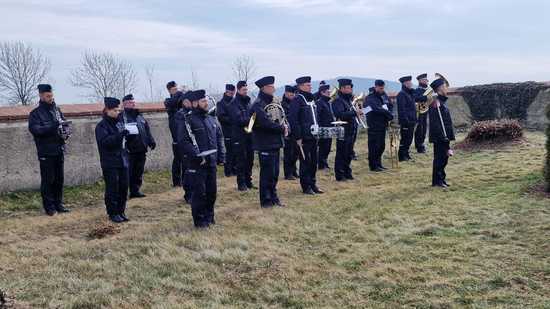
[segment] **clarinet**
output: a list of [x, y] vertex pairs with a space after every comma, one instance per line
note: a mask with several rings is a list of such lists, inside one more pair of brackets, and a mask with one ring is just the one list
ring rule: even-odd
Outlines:
[[68, 122], [67, 124], [61, 115], [61, 114], [57, 106], [55, 104], [54, 106], [54, 110], [56, 119], [59, 123], [58, 128], [58, 133], [63, 140], [65, 141], [69, 139], [71, 134], [69, 127], [68, 129]]

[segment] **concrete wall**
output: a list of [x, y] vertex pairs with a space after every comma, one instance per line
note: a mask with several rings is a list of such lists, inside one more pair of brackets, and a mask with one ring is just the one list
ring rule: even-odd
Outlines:
[[[28, 130], [28, 121], [16, 121], [14, 122], [0, 122], [0, 171], [0, 192], [31, 189], [37, 189], [40, 185], [40, 174], [35, 145], [32, 136]], [[65, 161], [65, 184], [69, 186], [93, 183], [101, 178], [101, 171], [94, 130], [96, 125], [100, 120], [100, 115], [87, 117], [70, 118], [73, 122], [73, 134], [67, 146]], [[166, 113], [162, 112], [145, 114], [157, 143], [157, 149], [148, 153], [146, 170], [156, 170], [167, 169], [171, 166], [172, 156], [171, 140]]]

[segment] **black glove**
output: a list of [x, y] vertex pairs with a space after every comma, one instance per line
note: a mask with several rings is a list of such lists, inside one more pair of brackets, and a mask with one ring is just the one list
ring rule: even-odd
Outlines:
[[156, 147], [156, 143], [154, 142], [153, 141], [150, 145], [151, 150], [154, 150]]
[[120, 134], [122, 134], [120, 135], [124, 137], [128, 136], [130, 132], [126, 129], [125, 129], [123, 130], [122, 130]]

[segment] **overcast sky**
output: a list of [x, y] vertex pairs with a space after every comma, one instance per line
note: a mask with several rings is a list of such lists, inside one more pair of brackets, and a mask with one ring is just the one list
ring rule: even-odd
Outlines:
[[81, 90], [73, 88], [68, 82], [69, 72], [79, 65], [81, 54], [88, 49], [112, 52], [132, 62], [139, 74], [141, 86], [145, 84], [144, 69], [146, 65], [156, 65], [158, 87], [173, 79], [183, 84], [189, 83], [191, 68], [197, 73], [202, 87], [221, 87], [228, 81], [232, 81], [231, 66], [237, 56], [245, 54], [254, 58], [259, 68], [258, 75], [276, 75], [278, 85], [290, 82], [297, 76], [312, 75], [314, 79], [326, 79], [341, 75], [348, 75], [396, 80], [400, 75], [441, 72], [456, 86], [503, 81], [550, 80], [550, 1], [540, 0], [460, 0], [278, 0], [207, 1], [203, 0], [168, 1], [104, 0], [86, 1], [82, 0], [0, 0], [0, 40], [21, 40], [40, 48], [52, 61], [51, 79], [59, 103], [83, 102]]

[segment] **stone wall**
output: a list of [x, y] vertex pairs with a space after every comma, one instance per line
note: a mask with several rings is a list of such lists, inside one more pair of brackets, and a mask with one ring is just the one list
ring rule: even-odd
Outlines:
[[[28, 130], [28, 124], [26, 120], [21, 119], [17, 121], [0, 121], [0, 181], [0, 192], [34, 189], [40, 188], [40, 171], [34, 142], [32, 136]], [[98, 110], [95, 115], [88, 116], [66, 117], [73, 121], [73, 134], [67, 146], [65, 161], [65, 184], [69, 186], [94, 183], [101, 178], [101, 171], [94, 130], [101, 117]], [[168, 127], [166, 112], [157, 111], [144, 114], [149, 123], [157, 144], [157, 149], [148, 152], [146, 170], [160, 170], [167, 169], [171, 166], [172, 156], [171, 139]], [[62, 106], [62, 110], [70, 109]]]

